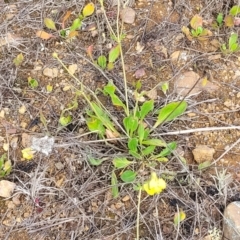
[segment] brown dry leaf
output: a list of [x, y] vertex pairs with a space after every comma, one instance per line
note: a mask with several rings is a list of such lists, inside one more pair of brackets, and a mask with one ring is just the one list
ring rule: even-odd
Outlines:
[[154, 89], [149, 90], [151, 91], [146, 92], [146, 96], [150, 99], [153, 100], [157, 99], [158, 94], [157, 96], [157, 91], [154, 87]]
[[171, 60], [174, 62], [178, 61], [180, 55], [180, 51], [177, 51], [173, 52], [170, 56]]
[[120, 136], [119, 133], [115, 132], [110, 131], [112, 130], [106, 129], [106, 135], [107, 139], [118, 138]]
[[53, 35], [46, 32], [42, 30], [38, 30], [40, 31], [37, 31], [36, 36], [42, 39], [47, 40], [55, 36], [53, 36]]
[[68, 67], [68, 72], [69, 70], [70, 74], [74, 75], [78, 68], [77, 64], [73, 64]]
[[122, 20], [124, 23], [133, 24], [135, 20], [136, 12], [131, 8], [127, 7], [123, 9], [120, 12], [120, 16]]
[[240, 18], [239, 17], [235, 17], [234, 20], [234, 24], [235, 26], [239, 26], [240, 24]]
[[184, 34], [185, 34], [188, 39], [188, 40], [192, 41], [193, 39], [190, 32], [189, 28], [188, 28], [185, 26], [183, 26], [182, 29], [181, 29]]
[[67, 12], [64, 16], [62, 22], [62, 27], [64, 30], [65, 27], [65, 23], [70, 16], [71, 15], [71, 11], [67, 11]]
[[1, 180], [0, 183], [0, 197], [8, 198], [11, 197], [13, 192], [16, 185], [15, 183], [5, 180]]
[[227, 15], [224, 20], [225, 24], [225, 26], [229, 27], [233, 27], [234, 25], [234, 17], [231, 15]]
[[22, 146], [25, 148], [27, 148], [31, 146], [32, 144], [32, 136], [26, 133], [23, 133], [21, 137], [22, 141]]
[[68, 38], [72, 38], [78, 36], [78, 32], [76, 31], [71, 31], [68, 36]]
[[190, 23], [191, 27], [196, 30], [198, 27], [202, 27], [203, 23], [203, 21], [202, 17], [197, 14], [191, 19]]

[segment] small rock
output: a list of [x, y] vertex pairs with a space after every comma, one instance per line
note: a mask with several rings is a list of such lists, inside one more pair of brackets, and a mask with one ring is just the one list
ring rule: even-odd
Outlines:
[[17, 206], [19, 206], [21, 203], [19, 197], [20, 199], [20, 195], [16, 195], [12, 197], [12, 202]]
[[18, 137], [16, 136], [12, 138], [10, 142], [10, 145], [12, 149], [16, 149], [18, 146]]
[[57, 77], [59, 72], [57, 68], [51, 68], [53, 69], [49, 68], [45, 68], [43, 71], [43, 75], [48, 77], [53, 78]]
[[78, 68], [77, 64], [73, 64], [69, 66], [68, 69], [71, 74], [74, 75]]
[[0, 197], [8, 198], [11, 197], [13, 191], [16, 185], [15, 183], [5, 180], [1, 180], [0, 183]]
[[4, 118], [5, 116], [5, 112], [6, 111], [2, 110], [0, 112], [0, 118]]
[[123, 9], [122, 9], [120, 13], [120, 16], [122, 20], [124, 23], [133, 24], [135, 20], [136, 12], [131, 8], [127, 7]]
[[236, 201], [229, 204], [226, 208], [224, 212], [224, 220], [223, 227], [224, 239], [233, 240], [239, 240], [240, 238], [240, 201]]
[[192, 152], [194, 156], [195, 161], [200, 164], [201, 163], [207, 161], [211, 161], [213, 160], [213, 156], [215, 152], [216, 151], [212, 148], [208, 148], [210, 147], [204, 145], [200, 145], [196, 147]]
[[199, 82], [200, 77], [198, 74], [193, 71], [188, 71], [184, 73], [179, 75], [175, 80], [175, 88], [177, 93], [183, 96], [189, 95], [196, 94], [202, 91], [202, 89], [200, 81]]
[[21, 137], [22, 139], [22, 146], [25, 148], [27, 148], [31, 146], [32, 142], [32, 136], [26, 133], [23, 133]]

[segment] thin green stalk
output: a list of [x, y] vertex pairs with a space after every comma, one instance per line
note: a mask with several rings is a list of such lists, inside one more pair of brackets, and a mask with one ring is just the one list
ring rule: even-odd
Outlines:
[[140, 215], [140, 210], [141, 196], [141, 189], [142, 191], [141, 187], [139, 190], [138, 199], [137, 214], [136, 230], [136, 240], [139, 240], [140, 235], [139, 230]]

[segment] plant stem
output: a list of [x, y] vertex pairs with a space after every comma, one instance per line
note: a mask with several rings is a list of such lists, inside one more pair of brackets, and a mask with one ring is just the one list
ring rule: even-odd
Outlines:
[[140, 188], [138, 196], [138, 202], [137, 211], [137, 215], [136, 230], [136, 240], [139, 240], [139, 234], [140, 236], [139, 232], [139, 228], [140, 216], [140, 210], [141, 196], [141, 191], [142, 189]]

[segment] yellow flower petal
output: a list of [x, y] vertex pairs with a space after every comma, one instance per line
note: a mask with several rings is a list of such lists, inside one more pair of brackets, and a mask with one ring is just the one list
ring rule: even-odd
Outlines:
[[32, 148], [26, 148], [22, 150], [22, 157], [27, 160], [31, 160], [34, 156], [35, 150], [34, 152]]
[[150, 180], [146, 181], [143, 185], [143, 189], [148, 193], [146, 194], [152, 195], [161, 193], [166, 187], [166, 182], [162, 179], [157, 177], [157, 174], [154, 172], [152, 172], [151, 175]]

